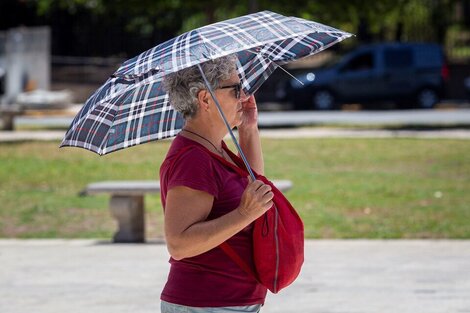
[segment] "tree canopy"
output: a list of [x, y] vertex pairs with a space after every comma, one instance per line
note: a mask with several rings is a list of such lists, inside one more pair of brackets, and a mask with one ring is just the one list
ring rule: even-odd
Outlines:
[[[445, 44], [449, 29], [456, 27], [469, 30], [469, 20], [470, 0], [317, 0], [313, 1], [297, 0], [253, 0], [241, 1], [229, 0], [223, 1], [207, 0], [37, 0], [2, 0], [3, 4], [8, 3], [20, 3], [34, 8], [43, 21], [63, 28], [69, 27], [75, 30], [76, 36], [80, 40], [81, 36], [94, 36], [99, 37], [114, 36], [125, 41], [121, 46], [134, 47], [137, 52], [145, 45], [150, 46], [188, 30], [207, 24], [261, 10], [269, 10], [287, 15], [293, 15], [327, 24], [355, 34], [358, 42], [364, 42], [390, 40], [403, 41], [432, 41]], [[125, 48], [128, 53], [136, 52]], [[456, 16], [460, 9], [461, 17]]]

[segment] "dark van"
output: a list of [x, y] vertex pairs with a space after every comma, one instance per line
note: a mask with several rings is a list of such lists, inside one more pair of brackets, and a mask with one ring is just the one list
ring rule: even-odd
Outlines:
[[323, 110], [338, 109], [342, 103], [361, 103], [367, 108], [377, 108], [382, 102], [393, 102], [400, 108], [408, 108], [412, 107], [426, 109], [433, 108], [444, 94], [444, 87], [449, 76], [448, 69], [442, 49], [437, 44], [415, 43], [383, 43], [363, 46], [346, 55], [337, 63], [333, 66], [325, 69], [310, 70], [296, 76], [304, 85], [293, 79], [289, 80], [284, 89], [278, 91], [278, 96], [284, 100], [292, 102], [295, 109], [312, 109]]

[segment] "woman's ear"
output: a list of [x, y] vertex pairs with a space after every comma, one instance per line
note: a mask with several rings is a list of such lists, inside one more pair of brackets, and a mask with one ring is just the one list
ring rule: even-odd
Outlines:
[[207, 90], [203, 89], [201, 89], [198, 93], [198, 101], [200, 108], [206, 111], [209, 109], [210, 94]]

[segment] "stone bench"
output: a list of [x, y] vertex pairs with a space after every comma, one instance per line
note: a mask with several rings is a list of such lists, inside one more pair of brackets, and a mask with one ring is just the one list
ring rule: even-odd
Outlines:
[[[153, 194], [160, 193], [160, 184], [156, 181], [106, 181], [89, 184], [79, 195], [111, 194], [111, 198], [109, 204], [109, 208], [113, 217], [118, 221], [118, 229], [113, 238], [113, 242], [118, 243], [130, 243], [145, 242], [144, 198], [145, 194]], [[287, 180], [274, 180], [273, 182], [278, 189], [282, 191], [286, 191], [292, 188], [292, 182]]]
[[24, 114], [24, 110], [20, 107], [16, 105], [0, 105], [0, 129], [10, 131], [14, 129], [14, 118], [17, 116]]

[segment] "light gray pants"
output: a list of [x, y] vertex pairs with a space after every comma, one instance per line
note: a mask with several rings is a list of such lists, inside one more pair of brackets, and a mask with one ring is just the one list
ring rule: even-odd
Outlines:
[[256, 313], [260, 312], [261, 304], [258, 304], [246, 306], [219, 307], [194, 307], [186, 306], [170, 303], [161, 300], [161, 313], [235, 313], [239, 312], [240, 313]]

